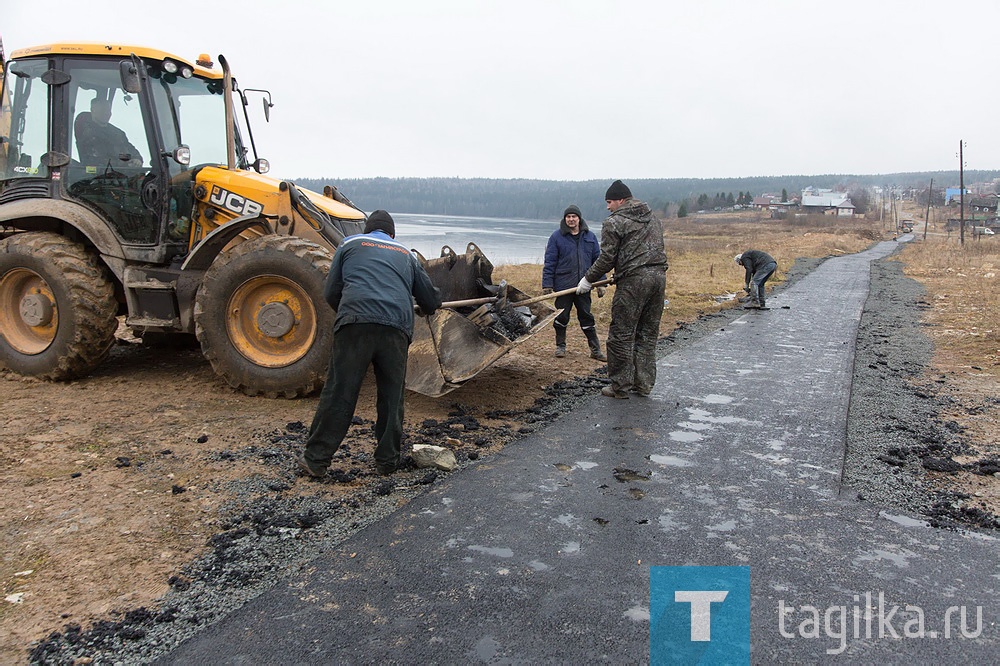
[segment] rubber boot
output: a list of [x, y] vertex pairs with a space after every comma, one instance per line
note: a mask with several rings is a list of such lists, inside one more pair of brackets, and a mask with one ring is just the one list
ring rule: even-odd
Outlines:
[[591, 352], [591, 358], [600, 361], [606, 361], [607, 359], [606, 355], [602, 352], [598, 336], [596, 331], [594, 328], [584, 329]]
[[556, 343], [555, 357], [562, 358], [566, 356], [566, 327], [555, 327]]

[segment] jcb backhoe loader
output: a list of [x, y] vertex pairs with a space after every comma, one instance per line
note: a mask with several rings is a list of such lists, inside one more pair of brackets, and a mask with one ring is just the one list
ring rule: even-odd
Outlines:
[[[345, 236], [362, 232], [366, 215], [331, 185], [322, 195], [264, 175], [269, 165], [256, 154], [247, 106], [247, 93], [262, 94], [265, 117], [271, 106], [269, 92], [241, 90], [222, 55], [217, 69], [205, 54], [192, 62], [155, 49], [114, 44], [62, 43], [18, 50], [5, 62], [0, 115], [0, 367], [56, 381], [87, 375], [106, 357], [114, 341], [119, 314], [138, 335], [194, 334], [215, 371], [234, 387], [251, 395], [295, 397], [315, 391], [325, 379], [335, 314], [322, 299], [322, 287], [334, 251]], [[474, 309], [447, 309], [418, 323], [408, 388], [438, 396], [456, 387], [550, 322], [556, 312], [545, 302], [516, 308], [528, 296], [510, 287], [495, 309], [519, 310], [527, 327], [512, 334]], [[472, 244], [462, 256], [445, 247], [441, 256], [423, 263], [448, 300], [489, 296], [499, 290], [491, 282], [492, 264]]]

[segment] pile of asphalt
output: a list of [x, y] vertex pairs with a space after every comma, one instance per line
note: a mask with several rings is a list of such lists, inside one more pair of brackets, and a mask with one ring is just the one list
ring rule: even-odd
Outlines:
[[[405, 458], [401, 471], [388, 478], [371, 475], [371, 456], [353, 443], [371, 439], [372, 422], [357, 418], [326, 479], [319, 481], [296, 480], [296, 456], [304, 444], [306, 427], [300, 422], [290, 423], [248, 447], [214, 454], [231, 461], [250, 459], [266, 461], [270, 475], [230, 483], [226, 489], [234, 499], [219, 512], [218, 531], [208, 540], [209, 552], [169, 579], [171, 589], [154, 608], [140, 608], [119, 612], [85, 629], [73, 624], [37, 643], [30, 652], [31, 663], [70, 663], [85, 658], [96, 664], [145, 664], [163, 655], [200, 630], [222, 618], [361, 529], [381, 519], [450, 473], [417, 469]], [[858, 339], [854, 397], [851, 401], [848, 451], [845, 462], [845, 492], [855, 492], [864, 500], [902, 511], [925, 514], [937, 525], [998, 526], [996, 516], [979, 517], [962, 510], [961, 500], [930, 489], [922, 481], [922, 468], [969, 449], [955, 423], [937, 420], [937, 412], [945, 403], [931, 391], [913, 388], [908, 381], [920, 374], [931, 355], [930, 344], [919, 331], [920, 313], [925, 304], [918, 284], [904, 277], [895, 262], [880, 262], [873, 270], [872, 294], [866, 306]], [[522, 426], [487, 427], [457, 403], [444, 421], [428, 420], [404, 436], [404, 452], [414, 444], [457, 440], [453, 447], [460, 469], [505, 444], [510, 443], [579, 405], [608, 382], [604, 367], [585, 377], [555, 383], [526, 411], [495, 411], [484, 417], [517, 421]], [[681, 349], [744, 314], [732, 307], [681, 325], [657, 344], [661, 355]], [[318, 494], [288, 493], [294, 483], [333, 484], [360, 481], [352, 491], [333, 500]], [[801, 260], [787, 273], [786, 287], [814, 269], [822, 260]]]

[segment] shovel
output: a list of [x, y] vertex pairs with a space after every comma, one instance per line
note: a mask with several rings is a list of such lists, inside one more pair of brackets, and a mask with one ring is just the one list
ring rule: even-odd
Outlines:
[[[498, 301], [501, 296], [491, 296], [478, 298], [443, 302], [440, 308], [449, 308], [454, 309], [462, 307], [477, 306]], [[524, 300], [518, 301], [512, 304], [520, 307], [555, 298], [576, 292], [577, 287], [572, 287], [567, 289], [534, 297]], [[614, 283], [614, 278], [609, 278], [591, 284], [593, 288], [608, 286]]]
[[[550, 299], [556, 298], [560, 296], [576, 293], [577, 287], [570, 288], [548, 294], [544, 294], [539, 296], [516, 302], [515, 305], [520, 306], [528, 305]], [[593, 288], [601, 287], [610, 285], [614, 283], [614, 278], [610, 278], [592, 283]]]

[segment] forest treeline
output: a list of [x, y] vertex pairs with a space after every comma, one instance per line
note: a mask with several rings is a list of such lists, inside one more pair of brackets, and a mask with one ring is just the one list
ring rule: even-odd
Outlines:
[[[353, 179], [301, 178], [292, 180], [301, 187], [321, 192], [324, 185], [335, 185], [360, 208], [367, 211], [381, 208], [394, 213], [408, 213], [537, 219], [558, 219], [569, 204], [577, 204], [588, 220], [602, 220], [607, 214], [603, 195], [612, 180], [563, 181], [519, 179], [451, 178], [375, 178]], [[687, 202], [690, 211], [703, 194], [714, 201], [719, 194], [749, 197], [786, 192], [796, 197], [805, 187], [828, 188], [848, 192], [859, 189], [881, 187], [926, 190], [932, 177], [936, 188], [956, 187], [959, 181], [959, 172], [950, 171], [863, 175], [846, 175], [840, 174], [708, 179], [624, 179], [635, 197], [645, 201], [661, 215], [675, 216], [681, 203]], [[984, 182], [1000, 177], [1000, 171], [965, 171], [965, 183]]]

